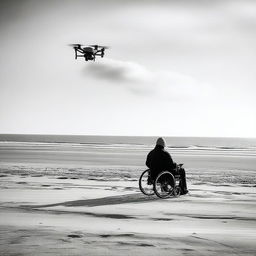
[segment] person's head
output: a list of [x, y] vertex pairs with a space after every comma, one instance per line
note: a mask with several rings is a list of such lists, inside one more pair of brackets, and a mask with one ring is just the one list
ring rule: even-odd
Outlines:
[[165, 140], [161, 137], [159, 137], [156, 142], [156, 145], [161, 146], [164, 148], [166, 145], [166, 144]]

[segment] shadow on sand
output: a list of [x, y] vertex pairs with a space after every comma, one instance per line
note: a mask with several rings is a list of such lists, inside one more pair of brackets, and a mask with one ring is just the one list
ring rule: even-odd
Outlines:
[[39, 208], [51, 207], [60, 206], [72, 207], [81, 206], [85, 206], [90, 207], [108, 205], [122, 204], [131, 203], [139, 203], [143, 202], [159, 200], [160, 199], [155, 196], [146, 196], [140, 193], [135, 193], [131, 194], [115, 196], [112, 196], [100, 198], [93, 199], [81, 200], [68, 201], [54, 204], [26, 206], [26, 207]]

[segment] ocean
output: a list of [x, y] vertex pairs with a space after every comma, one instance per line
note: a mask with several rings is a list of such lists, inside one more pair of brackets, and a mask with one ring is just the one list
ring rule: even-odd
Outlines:
[[[89, 144], [124, 144], [141, 145], [150, 146], [154, 145], [157, 138], [156, 136], [103, 136], [81, 135], [40, 135], [18, 134], [0, 134], [0, 141], [25, 142], [34, 142], [57, 143], [66, 143]], [[165, 137], [168, 147], [192, 147], [225, 148], [235, 149], [250, 148], [256, 148], [256, 138], [238, 138], [216, 137]]]
[[[89, 136], [57, 135], [2, 135], [0, 137], [0, 173], [24, 174], [61, 175], [70, 177], [77, 176], [88, 179], [137, 179], [142, 171], [146, 169], [145, 162], [148, 152], [154, 147], [157, 137], [121, 136]], [[213, 182], [223, 182], [255, 184], [256, 180], [256, 138], [215, 138], [183, 137], [165, 137], [167, 144], [167, 149], [176, 163], [183, 163], [190, 180]]]

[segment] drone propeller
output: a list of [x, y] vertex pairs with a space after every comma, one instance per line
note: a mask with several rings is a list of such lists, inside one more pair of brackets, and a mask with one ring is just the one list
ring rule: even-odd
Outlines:
[[94, 45], [88, 45], [95, 48], [97, 49], [98, 48], [110, 49], [109, 48], [108, 46]]
[[69, 44], [69, 46], [74, 47], [72, 48], [77, 47], [81, 47], [83, 45], [81, 44]]

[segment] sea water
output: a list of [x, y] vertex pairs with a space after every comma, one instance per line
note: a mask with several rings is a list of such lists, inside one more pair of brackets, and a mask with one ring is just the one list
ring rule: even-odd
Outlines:
[[[156, 136], [103, 136], [81, 135], [33, 135], [25, 134], [27, 135], [9, 134], [0, 134], [0, 141], [32, 142], [64, 143], [97, 144], [128, 144], [137, 145], [154, 145], [157, 138]], [[232, 149], [233, 148], [256, 148], [256, 138], [240, 138], [218, 137], [165, 137], [168, 147], [197, 147], [228, 148]]]
[[[22, 172], [31, 173], [35, 172], [37, 173], [53, 175], [78, 176], [86, 178], [109, 179], [121, 179], [126, 178], [137, 179], [142, 171], [147, 168], [145, 162], [148, 152], [154, 148], [157, 137], [119, 136], [88, 136], [56, 135], [0, 135], [0, 172], [6, 172], [18, 173]], [[250, 138], [215, 138], [183, 137], [165, 137], [167, 144], [167, 149], [176, 163], [183, 163], [189, 177], [199, 180], [206, 179], [216, 181], [227, 179], [233, 182], [248, 183], [253, 184], [256, 171], [256, 139]]]

